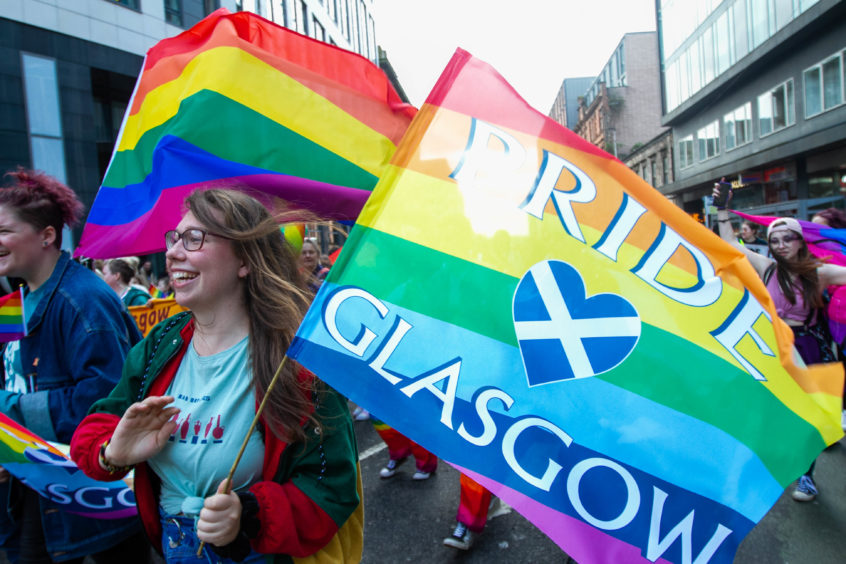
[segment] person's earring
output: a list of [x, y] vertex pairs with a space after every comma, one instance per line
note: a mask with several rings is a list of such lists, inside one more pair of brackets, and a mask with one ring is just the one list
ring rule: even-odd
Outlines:
[[49, 244], [47, 241], [43, 241], [42, 244], [42, 246], [46, 248]]

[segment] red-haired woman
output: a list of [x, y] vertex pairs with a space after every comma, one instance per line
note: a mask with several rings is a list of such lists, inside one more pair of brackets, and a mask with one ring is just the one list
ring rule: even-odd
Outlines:
[[[27, 336], [6, 346], [3, 353], [4, 389], [0, 391], [0, 411], [47, 440], [66, 444], [94, 401], [107, 396], [117, 382], [128, 350], [141, 338], [136, 326], [114, 292], [94, 273], [71, 260], [61, 249], [63, 226], [77, 224], [83, 208], [71, 189], [46, 174], [23, 170], [8, 174], [11, 184], [0, 189], [0, 275], [24, 280]], [[136, 519], [94, 520], [64, 512], [60, 504], [42, 497], [2, 470], [0, 474], [0, 504], [0, 541], [7, 554], [24, 562], [81, 561], [86, 554], [99, 553], [94, 559], [101, 562], [130, 561], [148, 561], [150, 552]]]

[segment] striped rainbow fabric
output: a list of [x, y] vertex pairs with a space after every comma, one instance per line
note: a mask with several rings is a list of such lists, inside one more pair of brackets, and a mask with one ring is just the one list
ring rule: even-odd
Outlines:
[[382, 70], [361, 56], [295, 33], [249, 12], [230, 13], [223, 7], [180, 35], [159, 42], [147, 54], [104, 179], [87, 220], [77, 254], [98, 259], [163, 251], [163, 233], [177, 224], [184, 197], [197, 187], [238, 185], [254, 188], [311, 210], [328, 219], [351, 220], [357, 216], [417, 110], [401, 101]]
[[21, 339], [27, 334], [24, 311], [23, 290], [21, 289], [0, 298], [0, 342], [8, 342]]
[[825, 446], [841, 438], [838, 403], [844, 375], [838, 366], [799, 367], [792, 362], [791, 330], [777, 318], [764, 286], [741, 254], [691, 218], [615, 159], [529, 107], [494, 69], [459, 49], [412, 124], [307, 315], [288, 354], [387, 424], [461, 469], [529, 518], [578, 562], [732, 562], [738, 544]]

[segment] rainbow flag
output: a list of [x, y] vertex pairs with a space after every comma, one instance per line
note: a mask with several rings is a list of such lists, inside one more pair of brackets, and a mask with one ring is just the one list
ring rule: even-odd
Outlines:
[[0, 298], [0, 342], [8, 342], [20, 339], [27, 334], [24, 307], [23, 288]]
[[[846, 266], [846, 229], [837, 229], [805, 220], [797, 219], [801, 226], [809, 251], [815, 256], [837, 265]], [[732, 210], [732, 212], [745, 220], [767, 227], [779, 217], [775, 216], [759, 216]], [[766, 237], [766, 230], [763, 235]]]
[[459, 49], [415, 119], [370, 199], [303, 323], [288, 354], [390, 426], [461, 469], [530, 519], [578, 562], [732, 562], [738, 544], [822, 449], [840, 438], [839, 404], [844, 374], [839, 366], [798, 367], [792, 360], [791, 330], [778, 319], [764, 286], [743, 256], [662, 196], [620, 162], [529, 107], [494, 69]]
[[112, 519], [129, 517], [137, 515], [136, 501], [132, 490], [125, 481], [100, 482], [85, 475], [67, 455], [68, 446], [49, 443], [0, 412], [0, 465], [30, 488], [68, 512], [98, 519]]
[[177, 37], [163, 40], [149, 50], [123, 122], [112, 158], [84, 228], [77, 254], [99, 259], [164, 251], [163, 233], [177, 225], [184, 196], [200, 186], [242, 186], [277, 196], [329, 219], [354, 220], [381, 174], [417, 109], [403, 103], [383, 72], [370, 61], [358, 55], [290, 31], [249, 12], [230, 13], [223, 7]]

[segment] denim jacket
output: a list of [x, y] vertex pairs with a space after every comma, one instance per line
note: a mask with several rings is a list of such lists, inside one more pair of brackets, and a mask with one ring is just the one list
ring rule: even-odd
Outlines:
[[[97, 275], [71, 260], [69, 255], [63, 251], [49, 279], [42, 286], [43, 295], [28, 323], [28, 334], [20, 343], [21, 364], [28, 381], [35, 387], [25, 394], [0, 390], [0, 410], [46, 440], [68, 444], [75, 429], [95, 401], [108, 395], [119, 380], [127, 351], [142, 338], [134, 322], [118, 297]], [[102, 521], [74, 516], [59, 510], [60, 506], [42, 497], [42, 518], [47, 548], [55, 560], [62, 560], [106, 549], [137, 531], [140, 524], [136, 518]], [[13, 510], [0, 517], [0, 538], [15, 536]], [[8, 499], [0, 499], [3, 508], [11, 509]], [[0, 496], [6, 498], [8, 488], [0, 488]], [[1, 387], [6, 378], [0, 378]]]

